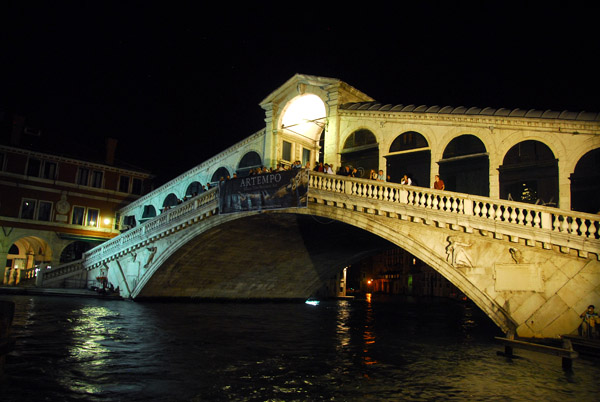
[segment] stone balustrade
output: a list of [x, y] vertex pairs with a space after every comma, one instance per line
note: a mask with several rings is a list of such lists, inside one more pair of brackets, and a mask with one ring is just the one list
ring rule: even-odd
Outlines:
[[[309, 201], [370, 213], [441, 226], [470, 233], [476, 230], [500, 239], [506, 236], [510, 241], [517, 242], [522, 238], [530, 247], [538, 244], [547, 249], [558, 247], [562, 253], [574, 250], [582, 257], [587, 257], [590, 252], [597, 255], [599, 250], [599, 238], [600, 216], [568, 211], [549, 207], [413, 186], [311, 172], [309, 182]], [[218, 190], [214, 188], [181, 204], [103, 244], [84, 254], [85, 266], [89, 268], [108, 258], [144, 243], [178, 229], [189, 219], [198, 219], [216, 213], [218, 209]]]
[[72, 273], [81, 271], [83, 269], [83, 265], [84, 259], [80, 259], [49, 269], [40, 271], [42, 273], [44, 281], [56, 278], [67, 276]]
[[[315, 197], [316, 202], [328, 202], [340, 206], [353, 209], [362, 208], [362, 211], [384, 215], [397, 214], [401, 219], [431, 223], [444, 224], [455, 230], [461, 229], [469, 233], [475, 230], [492, 233], [497, 239], [506, 236], [516, 242], [520, 238], [525, 239], [526, 244], [533, 246], [536, 242], [540, 242], [544, 248], [559, 247], [564, 253], [574, 248], [583, 258], [590, 252], [598, 254], [600, 242], [600, 216], [531, 204], [522, 203], [479, 196], [385, 182], [316, 173], [311, 173], [309, 184], [310, 189], [321, 190], [320, 194], [321, 198]], [[342, 197], [325, 196], [326, 193], [342, 195]], [[348, 198], [343, 197], [352, 195], [352, 201]]]
[[149, 240], [153, 237], [160, 236], [165, 232], [176, 230], [178, 225], [182, 225], [190, 218], [197, 220], [215, 213], [218, 207], [218, 192], [217, 188], [213, 188], [167, 211], [137, 227], [131, 229], [119, 236], [106, 242], [84, 254], [84, 258], [86, 267], [94, 266], [107, 257], [123, 252], [129, 248], [134, 247], [145, 240]]

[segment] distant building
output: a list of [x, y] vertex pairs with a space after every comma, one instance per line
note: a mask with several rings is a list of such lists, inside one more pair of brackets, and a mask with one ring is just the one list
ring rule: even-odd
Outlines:
[[0, 145], [0, 274], [0, 284], [15, 284], [35, 275], [36, 269], [43, 269], [80, 258], [82, 253], [120, 233], [121, 216], [116, 212], [152, 189], [152, 175], [144, 171], [114, 166], [114, 152], [115, 142], [108, 141], [108, 150], [105, 164], [29, 150], [16, 146]]
[[401, 248], [392, 248], [381, 253], [364, 259], [351, 267], [348, 282], [348, 286], [361, 293], [378, 293], [394, 295], [430, 296], [443, 297], [462, 297], [462, 292], [435, 270]]

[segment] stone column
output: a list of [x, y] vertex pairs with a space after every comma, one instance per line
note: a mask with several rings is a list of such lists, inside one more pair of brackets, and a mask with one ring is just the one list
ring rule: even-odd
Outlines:
[[571, 188], [570, 173], [562, 170], [559, 162], [558, 183], [558, 187], [559, 199], [555, 201], [557, 201], [557, 206], [562, 209], [571, 210]]
[[7, 284], [8, 280], [7, 276], [9, 272], [10, 268], [6, 268], [7, 260], [8, 253], [2, 250], [0, 252], [0, 274], [2, 275], [0, 278], [0, 283]]
[[262, 106], [265, 111], [265, 134], [264, 139], [263, 160], [262, 162], [264, 166], [271, 167], [275, 167], [277, 163], [279, 136], [274, 126], [273, 120], [274, 116], [274, 108], [273, 102]]
[[340, 167], [341, 163], [341, 157], [338, 150], [339, 140], [339, 117], [337, 112], [339, 97], [339, 93], [337, 91], [329, 93], [329, 98], [326, 103], [327, 111], [327, 119], [324, 148], [324, 163], [333, 163], [336, 169]]

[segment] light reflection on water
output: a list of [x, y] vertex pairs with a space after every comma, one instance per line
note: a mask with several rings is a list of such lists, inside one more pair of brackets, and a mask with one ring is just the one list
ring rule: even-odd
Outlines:
[[516, 350], [521, 358], [511, 360], [495, 355], [502, 348], [493, 342], [493, 336], [499, 334], [493, 324], [473, 305], [446, 301], [381, 300], [376, 297], [362, 301], [323, 301], [317, 306], [277, 303], [267, 304], [207, 303], [191, 304], [143, 303], [86, 299], [0, 296], [17, 302], [13, 331], [18, 346], [7, 358], [6, 377], [0, 397], [1, 401], [230, 401], [302, 401], [335, 400], [349, 401], [450, 400], [504, 400], [587, 401], [598, 400], [600, 369], [598, 362], [576, 359], [571, 375], [562, 371], [559, 358]]

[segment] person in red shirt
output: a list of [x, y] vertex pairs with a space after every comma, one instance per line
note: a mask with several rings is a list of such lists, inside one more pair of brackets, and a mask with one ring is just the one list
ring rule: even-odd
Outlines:
[[445, 190], [445, 185], [443, 181], [443, 180], [440, 179], [439, 175], [435, 175], [434, 189], [441, 190]]

